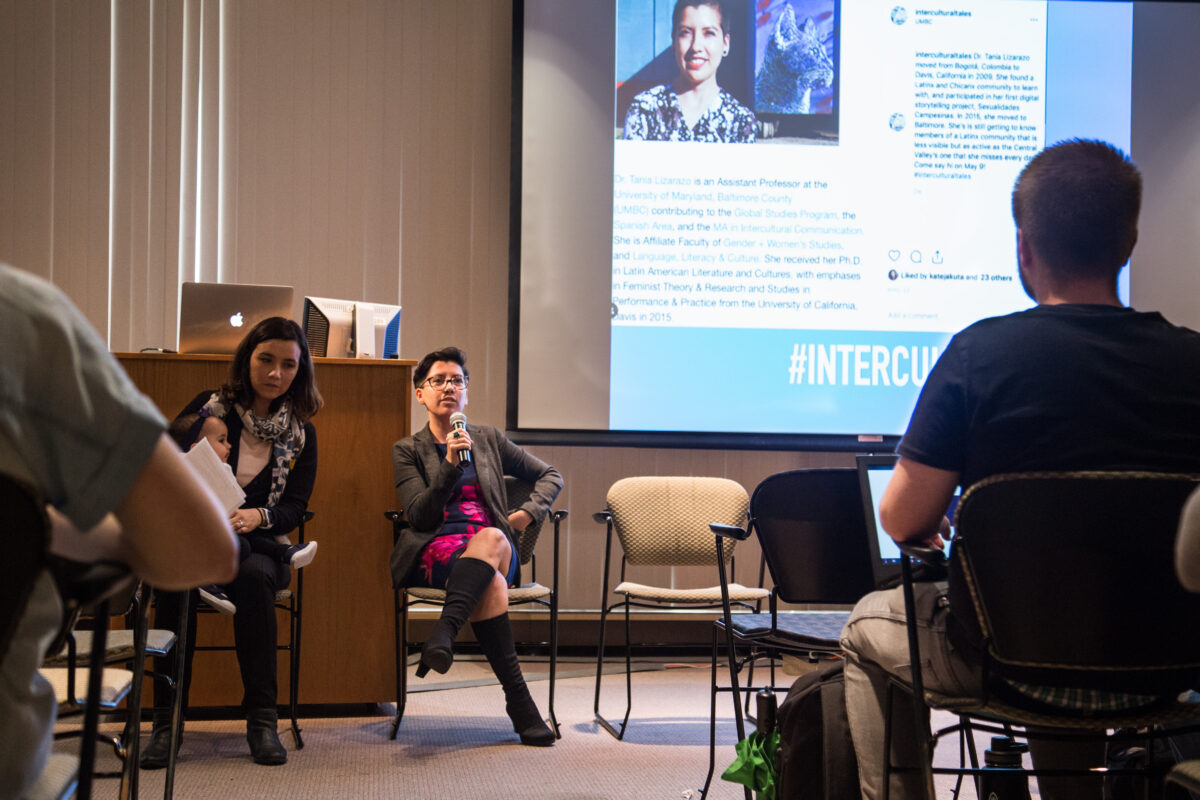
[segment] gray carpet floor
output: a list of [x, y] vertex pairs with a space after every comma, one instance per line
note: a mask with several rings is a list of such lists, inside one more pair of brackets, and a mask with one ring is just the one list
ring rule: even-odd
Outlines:
[[[565, 664], [556, 688], [556, 709], [563, 736], [553, 748], [522, 747], [505, 715], [502, 692], [489, 679], [486, 664], [458, 661], [449, 674], [434, 681], [415, 681], [414, 688], [441, 690], [412, 692], [397, 740], [389, 740], [391, 704], [381, 705], [379, 716], [301, 719], [305, 748], [296, 751], [281, 719], [281, 739], [289, 751], [289, 764], [278, 767], [255, 766], [249, 757], [242, 720], [192, 721], [187, 724], [177, 772], [175, 796], [187, 800], [334, 798], [404, 798], [411, 800], [503, 798], [573, 800], [682, 800], [699, 797], [709, 762], [709, 664], [648, 665], [634, 676], [633, 708], [625, 739], [619, 742], [592, 721], [593, 676], [583, 665]], [[728, 697], [718, 705], [717, 774], [707, 800], [742, 799], [741, 786], [719, 780], [719, 774], [734, 758], [735, 727]], [[625, 705], [622, 676], [605, 677], [603, 711], [619, 719]], [[141, 798], [162, 797], [164, 771], [142, 772]], [[545, 714], [548, 682], [537, 679], [542, 672], [535, 663], [527, 668], [532, 694]], [[93, 795], [98, 798], [117, 797], [116, 780], [98, 780]], [[101, 768], [117, 766], [114, 755], [101, 749]], [[974, 798], [970, 786], [961, 797]], [[952, 761], [953, 752], [938, 755]]]

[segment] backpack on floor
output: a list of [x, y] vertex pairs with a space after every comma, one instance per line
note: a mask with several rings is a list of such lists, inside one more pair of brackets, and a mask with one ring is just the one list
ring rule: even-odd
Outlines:
[[845, 704], [844, 662], [839, 659], [821, 664], [815, 671], [801, 676], [794, 682], [777, 713], [777, 725], [781, 736], [775, 759], [779, 773], [777, 796], [780, 800], [857, 800], [861, 797], [857, 761], [851, 738]]

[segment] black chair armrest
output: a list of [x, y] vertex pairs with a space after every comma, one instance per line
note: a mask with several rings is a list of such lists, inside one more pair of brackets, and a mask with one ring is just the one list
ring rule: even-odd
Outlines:
[[936, 566], [946, 563], [946, 556], [943, 550], [925, 544], [909, 542], [897, 543], [898, 548], [915, 560], [927, 565]]
[[917, 582], [933, 582], [946, 580], [948, 576], [948, 560], [944, 550], [924, 544], [914, 542], [896, 543], [901, 552], [917, 563], [912, 579]]
[[750, 529], [737, 526], [719, 523], [709, 523], [710, 530], [719, 537], [730, 538], [740, 541], [744, 541], [750, 536]]
[[409, 527], [409, 526], [403, 515], [403, 511], [391, 510], [383, 511], [385, 518], [389, 520], [392, 524], [393, 546], [399, 538], [401, 532]]
[[297, 530], [298, 544], [302, 545], [306, 543], [305, 528], [306, 523], [310, 522], [315, 517], [315, 512], [311, 510], [306, 510], [303, 514], [296, 530]]
[[558, 510], [553, 510], [550, 517], [552, 521], [556, 522], [560, 521], [568, 516], [568, 510], [564, 509]]
[[86, 608], [94, 605], [129, 586], [136, 579], [127, 565], [113, 561], [79, 562], [50, 554], [47, 559], [49, 570], [56, 582], [64, 602]]
[[610, 511], [606, 510], [594, 513], [593, 516], [594, 521], [601, 524], [611, 521], [612, 515]]
[[[93, 608], [133, 585], [137, 580], [127, 565], [111, 561], [79, 562], [50, 554], [47, 558], [47, 567], [56, 584], [63, 606], [64, 611], [59, 630], [46, 653], [55, 654], [68, 645], [75, 623], [86, 609]], [[74, 649], [70, 653], [70, 662], [74, 662]]]

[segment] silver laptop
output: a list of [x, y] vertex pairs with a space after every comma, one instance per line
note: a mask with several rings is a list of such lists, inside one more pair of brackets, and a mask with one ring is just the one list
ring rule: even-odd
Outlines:
[[293, 288], [289, 286], [255, 285], [247, 284], [184, 282], [181, 286], [178, 351], [182, 353], [233, 354], [246, 333], [261, 320], [274, 316], [292, 317]]

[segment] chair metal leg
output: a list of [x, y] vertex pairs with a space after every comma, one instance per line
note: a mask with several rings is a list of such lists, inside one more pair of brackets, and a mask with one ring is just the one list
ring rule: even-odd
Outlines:
[[626, 712], [622, 721], [622, 734], [627, 725], [632, 703], [632, 668], [631, 657], [632, 649], [630, 607], [627, 599], [624, 609], [625, 655]]
[[557, 661], [558, 633], [558, 601], [557, 590], [555, 590], [550, 599], [550, 654], [549, 677], [549, 697], [548, 706], [550, 723], [557, 739], [561, 739], [560, 727], [555, 712], [555, 688]]
[[120, 800], [138, 797], [140, 769], [140, 730], [142, 690], [145, 667], [148, 623], [146, 617], [146, 597], [135, 597], [134, 631], [134, 658], [132, 667], [133, 675], [130, 694], [127, 704], [126, 722], [121, 735], [121, 757], [123, 761], [119, 791]]
[[605, 642], [606, 624], [608, 609], [602, 604], [600, 609], [599, 632], [599, 639], [597, 648], [596, 667], [596, 677], [594, 693], [594, 702], [593, 709], [595, 717], [599, 718], [599, 707], [601, 687], [601, 679], [603, 672]]
[[[895, 686], [889, 682], [886, 690], [885, 697], [883, 744], [882, 800], [890, 800], [890, 784], [892, 769], [891, 753], [892, 735], [892, 716]], [[928, 800], [934, 800], [931, 796]]]
[[[711, 671], [710, 688], [710, 742], [708, 771], [703, 786], [700, 791], [700, 797], [707, 797], [715, 770], [716, 726], [718, 686], [717, 681], [718, 641], [716, 626], [714, 625], [712, 635]], [[739, 702], [735, 694], [735, 706]]]
[[[964, 732], [966, 753], [969, 755], [970, 765], [973, 769], [979, 769], [979, 762], [977, 750], [974, 738], [974, 730], [971, 726], [969, 718], [960, 718], [960, 723]], [[958, 788], [961, 783], [964, 776], [960, 776], [955, 791], [956, 797], [958, 792]], [[960, 746], [960, 760], [962, 759]]]
[[[933, 782], [932, 761], [933, 751], [928, 709], [925, 704], [925, 699], [920, 656], [920, 650], [916, 625], [909, 623], [906, 627], [912, 671], [912, 709], [915, 741], [920, 748], [920, 757], [926, 794], [931, 800], [936, 796]], [[902, 555], [903, 593], [906, 611], [910, 619], [914, 618], [916, 606], [914, 598], [912, 566], [908, 555]]]
[[292, 734], [296, 750], [302, 749], [304, 745], [298, 720], [298, 687], [300, 672], [302, 620], [303, 573], [301, 569], [297, 574], [297, 589], [292, 595], [289, 611], [291, 643], [289, 655], [290, 672], [289, 677], [289, 700]]
[[396, 715], [392, 722], [389, 738], [393, 740], [397, 738], [398, 730], [405, 712], [407, 696], [407, 661], [408, 643], [407, 639], [408, 607], [407, 598], [403, 596], [402, 590], [394, 592], [395, 656], [396, 682]]
[[186, 593], [182, 602], [175, 645], [176, 650], [175, 669], [172, 677], [173, 685], [172, 703], [170, 721], [171, 728], [170, 745], [164, 783], [164, 800], [172, 800], [177, 758], [183, 723], [183, 699], [187, 662], [187, 644], [189, 633], [190, 608], [196, 597], [195, 589]]
[[[627, 726], [631, 708], [632, 693], [631, 668], [631, 643], [630, 610], [628, 597], [624, 602], [601, 609], [600, 643], [598, 648], [596, 681], [594, 703], [594, 717], [596, 722], [618, 740], [622, 740]], [[605, 623], [607, 616], [616, 605], [623, 605], [625, 613], [625, 653], [626, 675], [626, 699], [627, 703], [624, 717], [618, 729], [599, 712], [601, 680], [603, 665]]]
[[[720, 640], [716, 625], [713, 628], [712, 658], [711, 662], [710, 739], [709, 770], [700, 796], [706, 796], [715, 773], [717, 696], [721, 690], [717, 681], [718, 670], [717, 666], [720, 653]], [[723, 627], [725, 632], [726, 662], [730, 675], [730, 683], [727, 689], [731, 694], [737, 737], [739, 742], [746, 738], [745, 721], [741, 705], [741, 691], [739, 677], [739, 668], [731, 629], [727, 625]], [[751, 787], [743, 786], [745, 800], [752, 800]]]
[[[97, 735], [100, 711], [99, 704], [103, 682], [103, 671], [106, 648], [108, 612], [108, 600], [99, 603], [95, 612], [96, 623], [92, 638], [92, 649], [89, 660], [88, 686], [82, 734], [78, 789], [76, 796], [79, 800], [90, 800], [95, 764]], [[69, 668], [74, 669], [74, 665], [70, 663]]]

